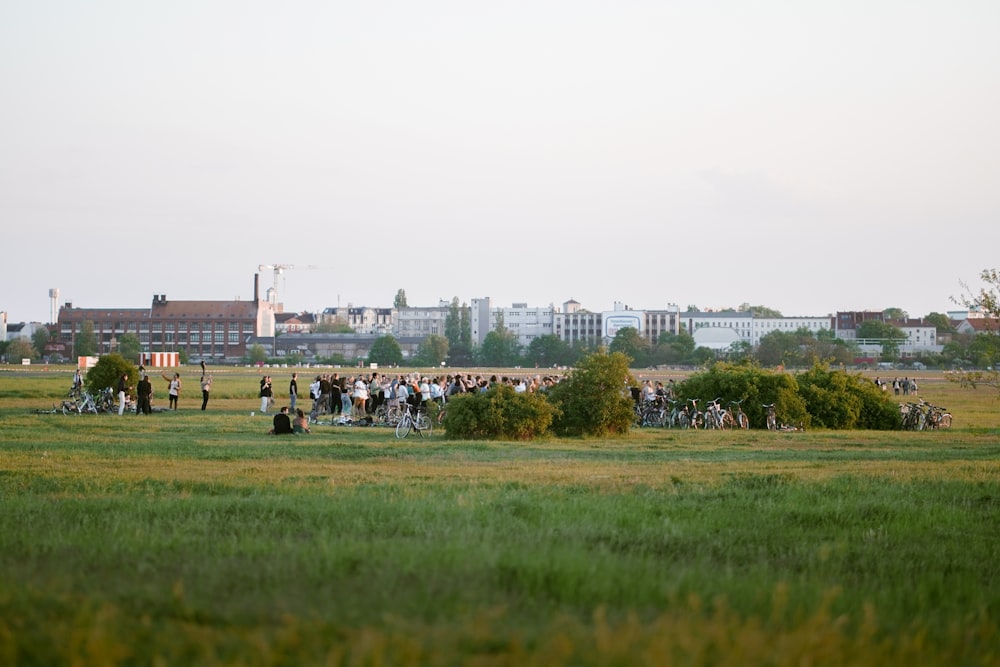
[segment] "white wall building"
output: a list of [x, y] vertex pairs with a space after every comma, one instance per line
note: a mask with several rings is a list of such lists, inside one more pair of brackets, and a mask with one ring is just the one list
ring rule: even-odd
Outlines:
[[833, 319], [830, 315], [823, 317], [791, 317], [769, 318], [764, 317], [752, 319], [751, 346], [758, 347], [761, 338], [775, 331], [780, 331], [784, 333], [793, 333], [801, 329], [806, 329], [815, 336], [822, 330], [833, 331]]
[[543, 306], [530, 306], [526, 303], [514, 303], [509, 307], [493, 308], [489, 296], [481, 299], [473, 299], [471, 304], [470, 323], [473, 342], [478, 345], [482, 344], [489, 332], [495, 330], [502, 318], [504, 328], [516, 336], [520, 345], [526, 347], [536, 338], [554, 333], [554, 315], [556, 311], [553, 305]]

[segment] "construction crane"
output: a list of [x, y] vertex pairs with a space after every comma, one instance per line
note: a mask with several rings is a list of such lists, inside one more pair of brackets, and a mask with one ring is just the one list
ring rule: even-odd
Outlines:
[[258, 270], [262, 272], [268, 270], [273, 270], [273, 286], [267, 292], [267, 301], [273, 304], [278, 303], [278, 286], [279, 278], [284, 271], [290, 269], [294, 268], [294, 265], [284, 264], [260, 264]]

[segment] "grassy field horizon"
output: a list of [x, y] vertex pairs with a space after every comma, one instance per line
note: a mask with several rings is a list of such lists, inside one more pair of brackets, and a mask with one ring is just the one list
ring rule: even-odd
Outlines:
[[[181, 369], [186, 382], [180, 410], [144, 416], [35, 414], [63, 398], [72, 370], [1, 367], [0, 394], [0, 660], [7, 664], [371, 664], [596, 665], [635, 664], [994, 665], [1000, 660], [1000, 420], [996, 392], [964, 390], [930, 370], [919, 373], [920, 396], [953, 412], [955, 428], [934, 432], [809, 431], [797, 433], [636, 430], [624, 439], [547, 439], [525, 443], [395, 438], [390, 429], [321, 425], [308, 436], [277, 438], [266, 434], [271, 420], [258, 415], [257, 380], [268, 371], [282, 401], [292, 369], [212, 368], [217, 381], [207, 411], [200, 412], [196, 369]], [[155, 404], [164, 407], [165, 383], [159, 382]]]

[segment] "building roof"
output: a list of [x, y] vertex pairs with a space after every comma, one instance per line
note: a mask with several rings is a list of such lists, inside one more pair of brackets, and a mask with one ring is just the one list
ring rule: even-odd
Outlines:
[[276, 323], [281, 324], [295, 323], [296, 324], [315, 324], [315, 316], [311, 313], [303, 312], [301, 313], [279, 313], [275, 315], [275, 319]]
[[242, 319], [255, 319], [257, 314], [257, 304], [251, 301], [154, 301], [151, 317], [155, 319], [161, 318], [172, 319], [209, 319], [213, 318]]
[[968, 330], [970, 329], [977, 333], [997, 333], [1000, 329], [1000, 319], [996, 318], [984, 318], [974, 317], [966, 319], [962, 324], [962, 328]]

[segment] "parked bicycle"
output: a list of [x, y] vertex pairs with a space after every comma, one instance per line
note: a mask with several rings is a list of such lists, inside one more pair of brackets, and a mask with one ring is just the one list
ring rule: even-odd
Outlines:
[[744, 399], [737, 401], [730, 401], [730, 408], [726, 414], [731, 423], [731, 427], [736, 428], [745, 429], [749, 428], [749, 418], [740, 406]]
[[706, 408], [704, 414], [704, 429], [719, 429], [721, 430], [726, 428], [725, 411], [721, 406], [721, 398], [717, 398], [707, 402]]
[[690, 407], [685, 403], [684, 409], [685, 413], [684, 422], [681, 427], [684, 428], [693, 428], [698, 429], [704, 427], [704, 417], [703, 413], [699, 411], [697, 407], [698, 399], [686, 399]]
[[944, 408], [934, 405], [922, 400], [911, 402], [900, 405], [903, 430], [921, 430], [944, 429], [950, 428], [952, 421], [952, 415]]
[[775, 403], [763, 404], [762, 407], [765, 408], [766, 414], [766, 428], [770, 431], [776, 431], [778, 427], [777, 423]]
[[98, 414], [98, 409], [93, 396], [88, 392], [84, 391], [79, 393], [79, 398], [62, 400], [61, 410], [64, 415], [73, 414], [82, 414], [87, 413]]
[[429, 417], [422, 410], [418, 410], [415, 416], [411, 411], [411, 407], [408, 403], [404, 403], [401, 408], [401, 415], [395, 429], [395, 434], [398, 439], [406, 438], [412, 430], [422, 437], [430, 437], [432, 433], [432, 423]]

